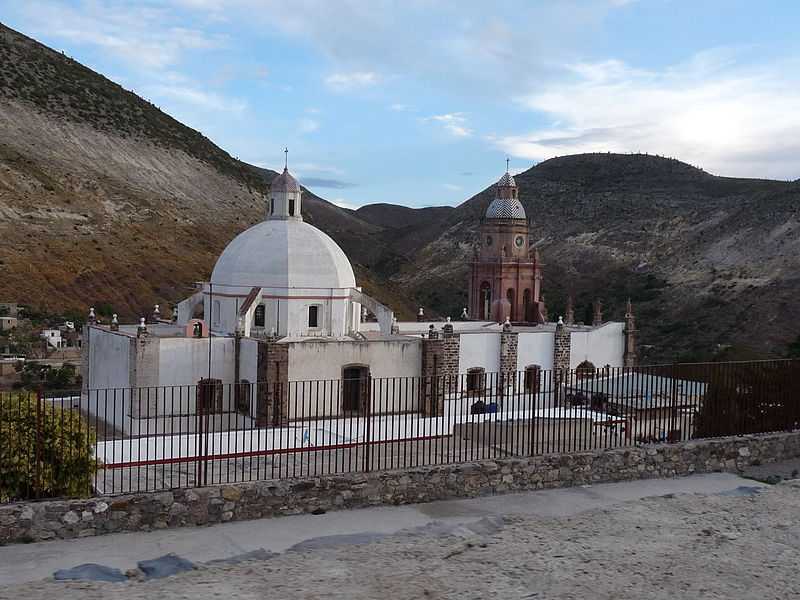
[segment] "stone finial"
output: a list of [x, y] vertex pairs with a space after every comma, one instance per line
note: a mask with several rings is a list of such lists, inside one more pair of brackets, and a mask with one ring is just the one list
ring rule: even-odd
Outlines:
[[469, 319], [469, 317], [468, 312], [466, 307], [464, 307], [460, 316], [460, 319], [465, 321]]
[[361, 312], [361, 321], [362, 323], [367, 321], [368, 312], [366, 308], [367, 307], [362, 307]]
[[565, 321], [567, 325], [574, 325], [575, 320], [574, 315], [574, 308], [572, 295], [568, 295], [567, 300]]
[[602, 305], [601, 301], [598, 298], [593, 304], [593, 318], [592, 325], [596, 327], [602, 325], [603, 322]]
[[118, 331], [119, 329], [118, 315], [113, 313], [110, 328], [113, 331]]
[[562, 316], [559, 316], [557, 324], [557, 326], [563, 327], [565, 324]]
[[423, 307], [419, 307], [419, 310], [417, 314], [417, 321], [420, 322], [424, 321], [425, 319], [424, 311]]
[[633, 316], [633, 312], [632, 305], [630, 298], [627, 298], [625, 318], [629, 318]]
[[94, 307], [90, 307], [89, 311], [88, 320], [89, 324], [94, 325], [97, 321], [97, 320]]
[[540, 309], [541, 322], [546, 324], [549, 320], [549, 315], [546, 303], [544, 294], [541, 294], [539, 303]]
[[454, 328], [450, 317], [448, 316], [444, 325], [442, 329], [443, 335], [448, 336], [452, 335], [454, 331]]
[[391, 335], [396, 335], [400, 333], [400, 329], [398, 324], [397, 319], [394, 315], [392, 318], [391, 331]]
[[153, 323], [158, 323], [160, 320], [161, 316], [160, 309], [160, 305], [155, 303], [153, 312], [151, 316], [151, 319]]
[[141, 317], [139, 324], [137, 328], [137, 337], [142, 337], [148, 335], [148, 331], [145, 317]]
[[437, 339], [439, 336], [438, 332], [433, 324], [430, 324], [429, 329], [428, 335], [429, 339]]
[[509, 317], [507, 317], [502, 327], [504, 332], [510, 332], [512, 328], [511, 322]]

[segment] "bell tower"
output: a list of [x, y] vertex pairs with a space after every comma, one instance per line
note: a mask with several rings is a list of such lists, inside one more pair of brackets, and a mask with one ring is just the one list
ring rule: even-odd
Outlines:
[[495, 186], [495, 198], [488, 208], [481, 222], [479, 238], [472, 264], [469, 291], [470, 316], [474, 319], [503, 322], [507, 319], [513, 322], [538, 324], [545, 322], [544, 304], [541, 298], [541, 266], [538, 251], [530, 246], [529, 225], [525, 211], [518, 198], [518, 189], [514, 179], [507, 170]]

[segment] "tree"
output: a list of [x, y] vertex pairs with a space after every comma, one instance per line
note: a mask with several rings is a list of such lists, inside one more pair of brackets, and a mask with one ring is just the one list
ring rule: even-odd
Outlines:
[[800, 427], [800, 380], [797, 376], [797, 364], [789, 361], [767, 361], [763, 362], [726, 365], [712, 371], [697, 420], [695, 437], [712, 437], [791, 430]]
[[797, 339], [793, 342], [789, 344], [788, 349], [787, 356], [790, 358], [800, 358], [800, 335], [798, 335]]
[[20, 381], [18, 387], [31, 390], [41, 388], [52, 390], [64, 390], [73, 389], [79, 387], [81, 382], [80, 376], [76, 374], [76, 370], [74, 366], [70, 364], [65, 364], [61, 367], [51, 367], [51, 366], [33, 362], [27, 362], [23, 364], [20, 374]]
[[37, 399], [36, 395], [19, 393], [0, 395], [0, 428], [2, 432], [0, 447], [0, 503], [16, 499], [52, 497], [82, 497], [90, 494], [93, 477], [98, 465], [93, 453], [96, 440], [96, 432], [75, 409], [59, 407], [52, 403]]

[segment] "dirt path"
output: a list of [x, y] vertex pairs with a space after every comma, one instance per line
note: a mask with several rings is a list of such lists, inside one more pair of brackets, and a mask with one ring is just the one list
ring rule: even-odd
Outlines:
[[498, 529], [490, 526], [485, 534], [457, 530], [445, 535], [432, 530], [396, 535], [369, 544], [349, 545], [340, 540], [322, 548], [288, 552], [268, 560], [202, 569], [165, 579], [117, 584], [42, 582], [0, 589], [0, 598], [116, 599], [233, 598], [241, 599], [282, 598], [412, 599], [427, 598], [481, 599], [486, 598], [670, 598], [800, 598], [800, 481], [777, 485], [755, 495], [685, 495], [644, 499], [565, 518], [507, 517]]

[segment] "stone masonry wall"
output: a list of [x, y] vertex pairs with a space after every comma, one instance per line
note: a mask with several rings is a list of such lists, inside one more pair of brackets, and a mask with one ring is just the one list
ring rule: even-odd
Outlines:
[[273, 480], [155, 493], [85, 499], [19, 503], [0, 506], [0, 544], [92, 536], [106, 533], [171, 528], [306, 513], [320, 509], [329, 510], [380, 505], [392, 505], [615, 481], [687, 475], [694, 473], [722, 471], [736, 472], [750, 465], [778, 461], [800, 456], [800, 432], [783, 434], [757, 435], [563, 455], [545, 455], [532, 457], [425, 467], [408, 470], [335, 475], [299, 480]]
[[515, 332], [505, 331], [501, 334], [499, 363], [500, 375], [498, 383], [500, 391], [503, 391], [507, 385], [516, 385], [517, 362], [518, 346], [518, 334]]
[[257, 365], [259, 385], [256, 421], [259, 427], [285, 424], [288, 420], [288, 344], [271, 341], [259, 341], [258, 346]]
[[442, 415], [444, 408], [443, 386], [441, 378], [446, 377], [457, 378], [459, 371], [460, 345], [460, 338], [458, 334], [447, 334], [438, 338], [425, 338], [422, 342], [421, 372], [422, 384], [422, 413], [429, 416]]

